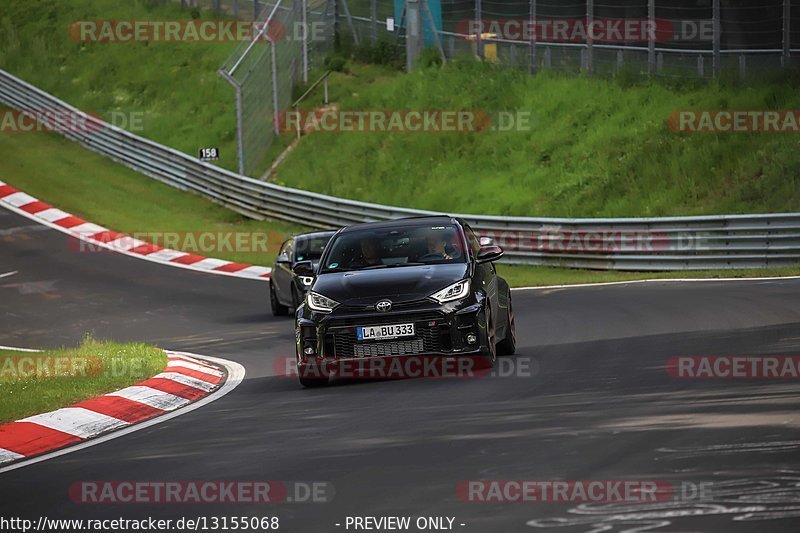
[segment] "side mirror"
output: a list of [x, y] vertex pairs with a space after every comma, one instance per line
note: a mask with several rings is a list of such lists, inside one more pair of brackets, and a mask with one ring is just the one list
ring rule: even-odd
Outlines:
[[496, 245], [488, 245], [490, 246], [485, 246], [480, 249], [477, 255], [477, 263], [484, 263], [496, 261], [502, 257], [504, 253], [502, 249]]
[[281, 254], [277, 257], [276, 262], [280, 264], [286, 264], [290, 263], [289, 259], [287, 254]]
[[314, 277], [314, 271], [313, 262], [309, 260], [304, 261], [300, 261], [295, 264], [293, 268], [293, 273], [299, 276]]

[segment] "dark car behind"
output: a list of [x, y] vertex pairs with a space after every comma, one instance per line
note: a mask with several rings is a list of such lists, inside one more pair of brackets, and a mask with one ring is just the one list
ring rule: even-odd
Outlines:
[[306, 291], [311, 284], [313, 277], [309, 275], [298, 275], [293, 271], [298, 263], [310, 262], [312, 271], [315, 269], [326, 245], [335, 232], [331, 231], [324, 231], [295, 235], [282, 243], [278, 256], [272, 270], [270, 278], [270, 304], [273, 315], [278, 316], [288, 315], [289, 308], [296, 309], [303, 301]]

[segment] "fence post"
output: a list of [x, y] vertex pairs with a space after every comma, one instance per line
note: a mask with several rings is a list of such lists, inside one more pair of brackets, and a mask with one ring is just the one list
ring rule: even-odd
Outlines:
[[421, 21], [420, 0], [406, 0], [406, 69], [409, 73], [415, 67], [421, 44]]
[[698, 74], [701, 78], [705, 77], [704, 56], [700, 54], [697, 59], [697, 68]]
[[720, 0], [713, 0], [713, 11], [712, 15], [713, 23], [713, 76], [715, 79], [719, 76], [721, 59], [721, 34], [720, 11]]
[[476, 53], [480, 60], [484, 60], [484, 54], [482, 38], [483, 29], [482, 16], [482, 4], [481, 0], [475, 0], [475, 6], [474, 10], [475, 20], [479, 28], [478, 34], [476, 36]]
[[593, 70], [593, 35], [592, 24], [594, 17], [594, 0], [587, 0], [586, 9], [587, 9], [586, 18], [586, 25], [587, 29], [586, 36], [586, 70], [590, 75]]
[[788, 67], [790, 62], [791, 48], [791, 0], [783, 0], [783, 49], [782, 64], [784, 67]]
[[244, 141], [243, 136], [243, 110], [242, 89], [240, 84], [231, 76], [225, 71], [221, 69], [217, 72], [221, 76], [230, 84], [234, 87], [236, 102], [236, 117], [237, 125], [236, 129], [237, 141], [237, 148], [238, 170], [239, 174], [244, 175], [244, 150], [243, 145]]
[[371, 29], [371, 38], [373, 43], [377, 41], [377, 0], [370, 0], [370, 7]]
[[344, 9], [346, 19], [347, 19], [350, 30], [352, 34], [353, 40], [356, 45], [360, 45], [360, 40], [352, 19], [347, 2], [346, 0], [341, 0], [341, 3]]
[[529, 69], [530, 73], [535, 74], [537, 68], [536, 32], [537, 24], [536, 26], [537, 6], [537, 0], [529, 0], [530, 4], [529, 21], [528, 27], [531, 32], [530, 42], [529, 44], [530, 48]]
[[308, 62], [308, 40], [309, 36], [308, 27], [308, 5], [307, 0], [302, 0], [301, 5], [302, 12], [301, 16], [302, 24], [302, 58], [303, 76], [302, 74], [303, 83], [308, 83], [308, 71], [309, 67]]
[[656, 37], [655, 33], [656, 31], [654, 27], [655, 23], [656, 10], [655, 9], [655, 0], [648, 0], [648, 18], [649, 26], [651, 29], [651, 33], [648, 37], [648, 71], [651, 75], [655, 73], [656, 65], [656, 56], [655, 51]]
[[278, 91], [277, 68], [276, 47], [274, 42], [270, 39], [269, 43], [271, 51], [272, 90], [273, 94], [273, 125], [276, 136], [280, 134], [279, 127]]

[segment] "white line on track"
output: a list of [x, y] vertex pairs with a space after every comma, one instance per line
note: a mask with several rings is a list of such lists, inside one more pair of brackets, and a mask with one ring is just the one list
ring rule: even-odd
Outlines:
[[672, 278], [635, 280], [612, 282], [573, 284], [542, 286], [520, 287], [512, 288], [513, 291], [542, 290], [558, 289], [581, 288], [599, 287], [631, 284], [652, 283], [686, 283], [709, 282], [741, 282], [764, 281], [784, 281], [800, 279], [800, 276], [786, 276], [782, 277], [721, 278]]

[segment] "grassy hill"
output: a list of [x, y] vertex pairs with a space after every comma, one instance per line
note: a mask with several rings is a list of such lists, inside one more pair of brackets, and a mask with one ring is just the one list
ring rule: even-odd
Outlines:
[[[337, 104], [343, 110], [481, 110], [489, 113], [527, 111], [533, 119], [530, 131], [487, 131], [475, 133], [416, 133], [320, 132], [307, 135], [279, 170], [277, 180], [288, 185], [355, 199], [463, 213], [581, 217], [608, 216], [651, 216], [794, 211], [800, 204], [800, 134], [676, 133], [667, 127], [667, 118], [675, 110], [764, 109], [800, 109], [797, 79], [766, 81], [741, 88], [732, 83], [711, 83], [611, 80], [541, 74], [533, 78], [526, 73], [470, 62], [423, 69], [409, 75], [382, 77], [342, 95]], [[340, 75], [330, 82], [357, 85], [352, 76]]]
[[[233, 89], [215, 73], [235, 47], [235, 42], [127, 43], [77, 42], [70, 37], [70, 24], [82, 20], [185, 20], [192, 17], [192, 11], [181, 9], [178, 3], [166, 3], [144, 0], [0, 0], [0, 67], [84, 110], [109, 118], [115, 113], [141, 121], [145, 131], [134, 132], [193, 155], [202, 147], [218, 146], [222, 154], [221, 166], [236, 169], [236, 130]], [[211, 13], [194, 11], [194, 17], [213, 18]], [[118, 125], [130, 129], [122, 120]]]

